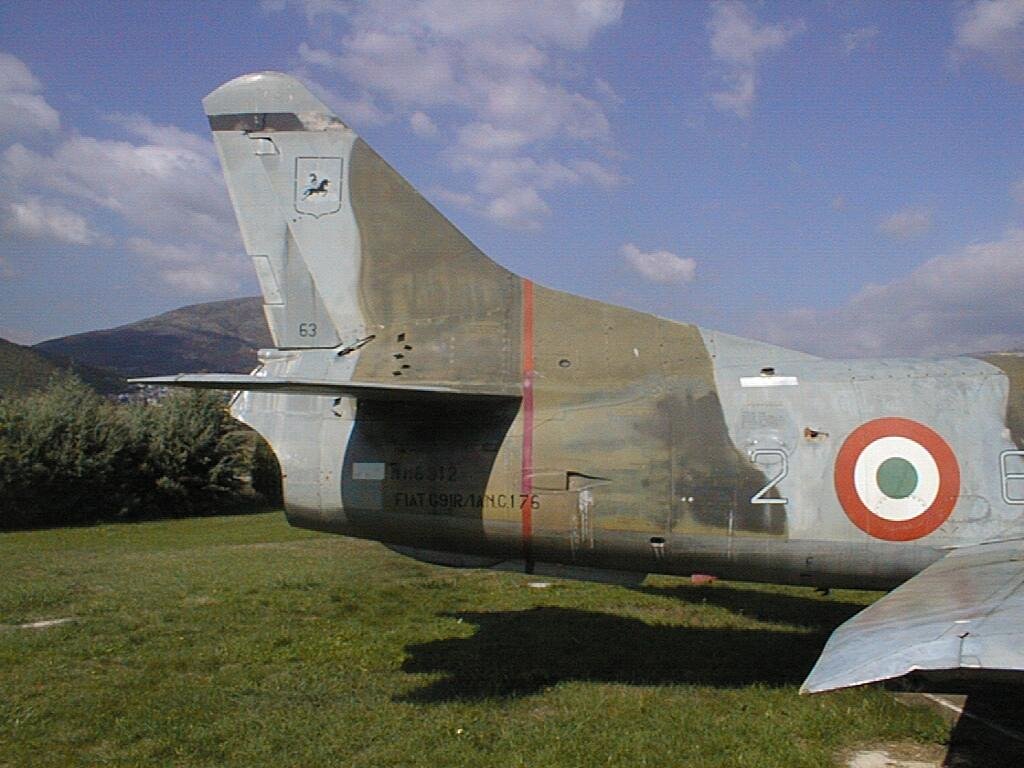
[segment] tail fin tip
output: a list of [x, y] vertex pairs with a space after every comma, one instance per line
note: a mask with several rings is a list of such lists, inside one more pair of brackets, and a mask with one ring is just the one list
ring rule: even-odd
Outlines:
[[340, 122], [330, 109], [311, 93], [308, 88], [295, 78], [280, 72], [266, 71], [243, 75], [219, 86], [203, 99], [204, 110], [211, 121], [211, 126], [216, 130], [231, 129], [222, 119], [238, 116], [273, 115], [292, 115], [298, 118], [297, 122], [304, 123], [303, 116], [316, 114], [333, 118], [332, 122]]

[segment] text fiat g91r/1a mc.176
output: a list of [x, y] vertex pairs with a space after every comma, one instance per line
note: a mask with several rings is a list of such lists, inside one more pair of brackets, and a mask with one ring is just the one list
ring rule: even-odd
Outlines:
[[1024, 669], [1024, 358], [1012, 355], [936, 360], [833, 361], [675, 322], [542, 287], [493, 263], [299, 82], [280, 73], [238, 77], [203, 100], [247, 250], [256, 268], [276, 349], [260, 351], [260, 367], [250, 376], [202, 374], [149, 379], [162, 384], [239, 390], [232, 413], [264, 435], [281, 462], [288, 519], [298, 526], [381, 541], [408, 555], [450, 565], [552, 569], [579, 576], [604, 570], [681, 574], [710, 572], [727, 578], [838, 587], [896, 589], [835, 631], [803, 688], [815, 692], [918, 672], [938, 680], [1018, 679]]

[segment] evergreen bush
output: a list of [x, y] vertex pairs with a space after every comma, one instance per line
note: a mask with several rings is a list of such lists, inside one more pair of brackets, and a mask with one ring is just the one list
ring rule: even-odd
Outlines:
[[[44, 391], [21, 397], [0, 397], [0, 528], [84, 523], [101, 520], [194, 515], [224, 510], [238, 511], [241, 505], [253, 506], [256, 498], [245, 480], [251, 475], [255, 487], [269, 503], [279, 504], [280, 474], [271, 450], [258, 437], [254, 449], [244, 433], [244, 428], [230, 417], [222, 394], [202, 391], [173, 394], [158, 403], [118, 405], [104, 400], [74, 375], [63, 374], [55, 378]], [[275, 471], [278, 491], [274, 495]]]

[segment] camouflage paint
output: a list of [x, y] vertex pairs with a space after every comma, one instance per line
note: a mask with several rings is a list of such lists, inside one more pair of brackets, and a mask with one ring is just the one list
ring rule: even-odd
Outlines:
[[378, 337], [363, 348], [355, 376], [362, 380], [414, 382], [519, 383], [521, 294], [520, 279], [490, 260], [360, 139], [356, 139], [351, 156], [349, 185], [360, 245], [361, 270], [358, 279], [358, 302], [367, 331]]
[[[248, 250], [257, 265], [278, 350], [263, 354], [267, 374], [326, 381], [483, 388], [509, 396], [482, 400], [440, 400], [425, 406], [363, 398], [247, 393], [234, 410], [268, 437], [282, 461], [289, 517], [295, 524], [375, 539], [444, 557], [474, 556], [677, 573], [703, 568], [727, 575], [806, 583], [883, 584], [906, 577], [935, 559], [948, 542], [1004, 531], [1015, 513], [995, 503], [988, 444], [957, 433], [954, 448], [965, 466], [964, 491], [950, 520], [924, 542], [881, 543], [853, 526], [840, 507], [831, 478], [842, 438], [870, 419], [903, 415], [955, 435], [951, 414], [968, 413], [986, 434], [1008, 419], [1015, 440], [1021, 444], [1021, 374], [1001, 360], [1011, 381], [1009, 415], [1004, 415], [1005, 378], [983, 363], [834, 363], [533, 285], [493, 263], [357, 136], [293, 79], [267, 72], [226, 83], [205, 101]], [[300, 178], [313, 169], [340, 190], [337, 206], [306, 202]], [[747, 388], [743, 383], [767, 366], [792, 375], [800, 386]], [[766, 447], [787, 452], [791, 472], [782, 480], [752, 458]]]
[[522, 499], [520, 506], [522, 553], [527, 570], [533, 571], [533, 486], [534, 464], [533, 446], [535, 407], [534, 393], [535, 375], [534, 334], [535, 307], [533, 282], [524, 279], [521, 284], [522, 306], [522, 434], [520, 490]]
[[1024, 353], [1003, 353], [983, 356], [981, 359], [998, 368], [1005, 374], [1009, 382], [1009, 391], [1007, 401], [1006, 423], [1016, 447], [1024, 451]]
[[[518, 568], [605, 579], [609, 570], [686, 574], [704, 570], [726, 578], [884, 589], [911, 580], [835, 632], [804, 689], [823, 690], [891, 677], [914, 669], [977, 681], [993, 674], [1022, 679], [1024, 655], [1020, 650], [1022, 498], [1004, 490], [1010, 478], [1001, 461], [1024, 442], [1024, 357], [1004, 354], [979, 359], [829, 361], [535, 286], [491, 262], [358, 137], [295, 80], [274, 72], [236, 78], [204, 99], [245, 243], [258, 274], [276, 349], [261, 351], [262, 371], [245, 379], [231, 410], [266, 436], [281, 461], [288, 518], [295, 525], [380, 540], [403, 554], [447, 565]], [[239, 376], [211, 375], [161, 379], [159, 383], [237, 388]]]

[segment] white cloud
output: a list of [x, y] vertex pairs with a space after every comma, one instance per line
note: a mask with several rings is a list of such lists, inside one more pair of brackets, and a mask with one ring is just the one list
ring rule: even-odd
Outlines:
[[910, 207], [896, 212], [882, 220], [879, 225], [879, 231], [897, 239], [907, 240], [925, 233], [932, 227], [932, 215], [930, 209], [919, 207]]
[[33, 93], [42, 90], [42, 85], [25, 63], [11, 54], [0, 52], [0, 91], [7, 92], [26, 92]]
[[590, 160], [573, 160], [566, 165], [554, 160], [539, 161], [525, 156], [484, 158], [477, 154], [451, 151], [447, 156], [453, 168], [471, 170], [476, 177], [475, 190], [478, 194], [472, 194], [436, 187], [430, 190], [431, 197], [486, 217], [505, 227], [536, 231], [551, 213], [550, 207], [541, 196], [540, 191], [589, 182], [605, 188], [611, 188], [623, 182], [623, 178], [616, 172]]
[[617, 186], [625, 181], [624, 177], [614, 170], [591, 160], [575, 160], [571, 162], [571, 166], [579, 175], [582, 178], [591, 180], [600, 186], [606, 188], [612, 188]]
[[[145, 233], [162, 237], [181, 237], [215, 243], [236, 242], [236, 227], [222, 178], [212, 152], [200, 151], [169, 138], [163, 143], [133, 143], [74, 135], [60, 143], [50, 154], [35, 152], [20, 144], [11, 145], [0, 157], [0, 175], [10, 182], [39, 191], [55, 192], [115, 212], [127, 223]], [[174, 129], [166, 132], [167, 137], [173, 137]]]
[[321, 49], [315, 49], [302, 42], [298, 53], [305, 63], [337, 70], [365, 88], [404, 104], [432, 105], [456, 102], [452, 54], [442, 47], [429, 45], [405, 35], [368, 31], [346, 39], [344, 53], [340, 55]]
[[744, 3], [737, 0], [718, 0], [711, 5], [711, 16], [708, 22], [709, 41], [713, 58], [725, 67], [722, 78], [725, 89], [711, 94], [712, 101], [719, 110], [732, 112], [742, 118], [749, 117], [756, 96], [757, 68], [766, 56], [785, 47], [790, 40], [806, 28], [802, 20], [782, 22], [775, 24], [761, 24]]
[[712, 5], [712, 16], [708, 24], [711, 35], [710, 42], [712, 53], [719, 60], [736, 65], [752, 67], [766, 54], [780, 49], [785, 46], [792, 37], [803, 29], [803, 22], [759, 25], [757, 19], [743, 3], [736, 0], [720, 0]]
[[349, 96], [342, 95], [327, 87], [314, 78], [308, 68], [300, 67], [292, 71], [293, 75], [304, 82], [316, 96], [332, 109], [348, 124], [357, 128], [371, 127], [388, 123], [392, 117], [382, 110], [372, 96], [364, 90]]
[[184, 245], [157, 242], [144, 238], [128, 238], [126, 245], [132, 252], [148, 260], [155, 268], [158, 276], [163, 283], [184, 293], [210, 295], [236, 292], [240, 286], [240, 267], [243, 262], [236, 253], [214, 251], [207, 246], [194, 243]]
[[24, 200], [8, 203], [7, 214], [2, 229], [9, 234], [34, 239], [49, 240], [74, 245], [89, 245], [108, 240], [92, 229], [88, 222], [83, 216], [68, 209], [61, 204], [35, 197]]
[[473, 210], [477, 199], [471, 194], [450, 190], [442, 187], [435, 187], [430, 190], [430, 197], [467, 210]]
[[184, 150], [215, 160], [216, 154], [212, 141], [206, 136], [199, 136], [172, 125], [157, 124], [145, 116], [137, 114], [116, 114], [110, 116], [109, 120], [122, 128], [129, 134], [144, 140], [147, 145], [167, 147]]
[[410, 126], [414, 134], [422, 138], [430, 139], [435, 138], [440, 134], [437, 126], [427, 113], [416, 111], [410, 115], [409, 120]]
[[289, 7], [294, 8], [302, 12], [308, 24], [321, 28], [334, 17], [346, 17], [353, 7], [349, 0], [261, 0], [259, 5], [262, 12], [268, 14], [286, 11]]
[[878, 27], [873, 25], [852, 29], [842, 34], [840, 38], [845, 55], [849, 56], [858, 50], [871, 50], [880, 31]]
[[624, 100], [609, 82], [602, 78], [598, 77], [594, 79], [594, 86], [596, 91], [600, 97], [613, 107], [617, 107], [623, 104]]
[[971, 58], [978, 58], [995, 67], [1014, 80], [1024, 80], [1024, 0], [980, 0], [963, 8], [956, 21], [953, 54], [954, 60], [959, 61]]
[[[199, 136], [172, 125], [158, 124], [141, 114], [109, 115], [109, 122], [123, 130], [127, 140], [100, 139], [71, 131], [64, 132], [48, 150], [39, 150], [26, 143], [13, 143], [0, 154], [0, 230], [9, 238], [29, 238], [82, 247], [121, 244], [130, 253], [145, 261], [144, 278], [184, 296], [207, 295], [237, 291], [249, 271], [212, 142], [205, 136]], [[41, 84], [20, 60], [0, 52], [0, 135], [9, 127], [11, 107], [18, 109], [19, 133], [26, 127], [53, 132], [60, 127], [59, 117], [40, 94]], [[96, 230], [90, 222], [101, 213], [119, 235], [117, 239]]]
[[472, 202], [457, 199], [452, 192], [445, 192], [445, 198], [469, 210], [481, 213], [501, 225], [521, 229], [536, 230], [550, 213], [550, 209], [540, 192], [589, 182], [608, 189], [622, 182], [622, 177], [616, 172], [591, 160], [575, 159], [566, 164], [552, 159], [538, 160], [528, 156], [508, 156], [482, 151], [480, 145], [473, 145], [467, 150], [458, 144], [445, 154], [452, 168], [471, 172], [475, 179], [474, 190], [477, 194], [468, 196]]
[[471, 0], [428, 0], [416, 4], [410, 9], [412, 16], [433, 32], [448, 37], [470, 38], [475, 37], [522, 38], [539, 43], [549, 43], [572, 49], [582, 50], [599, 31], [618, 21], [623, 10], [624, 0], [520, 0], [514, 3], [484, 3]]
[[452, 160], [456, 167], [471, 168], [478, 176], [477, 190], [484, 193], [495, 195], [526, 186], [545, 189], [578, 182], [579, 177], [573, 170], [555, 160], [548, 160], [541, 162], [529, 157], [496, 157], [485, 160], [477, 155], [470, 154], [462, 156], [455, 155]]
[[550, 208], [533, 187], [523, 187], [506, 191], [491, 200], [487, 205], [485, 210], [487, 216], [498, 223], [508, 227], [535, 230], [540, 228], [540, 220], [550, 215]]
[[823, 310], [800, 309], [777, 316], [761, 318], [755, 333], [778, 343], [829, 356], [934, 355], [1024, 347], [1024, 307], [1019, 286], [1024, 285], [1024, 229], [1013, 228], [998, 240], [968, 246], [955, 253], [931, 258], [904, 277], [883, 285], [867, 285], [841, 307]]
[[530, 138], [527, 134], [514, 129], [498, 127], [490, 123], [473, 122], [460, 127], [457, 132], [457, 145], [460, 150], [480, 154], [480, 158], [491, 152], [504, 152], [516, 150], [529, 142]]
[[711, 97], [714, 104], [720, 111], [730, 111], [743, 118], [749, 117], [755, 97], [756, 85], [756, 76], [753, 69], [740, 69], [727, 75], [723, 78], [729, 89], [713, 93]]
[[[618, 22], [622, 12], [622, 0], [526, 0], [514, 3], [486, 3], [464, 0], [373, 0], [350, 7], [347, 29], [337, 46], [301, 44], [298, 53], [304, 64], [342, 76], [354, 88], [385, 104], [387, 110], [408, 119], [411, 130], [422, 138], [438, 134], [432, 115], [443, 108], [446, 121], [454, 120], [451, 142], [443, 151], [456, 167], [472, 175], [471, 204], [466, 207], [506, 226], [536, 228], [551, 209], [540, 193], [557, 185], [590, 183], [609, 187], [618, 174], [590, 158], [591, 165], [553, 169], [543, 158], [554, 143], [578, 154], [577, 148], [607, 150], [611, 137], [610, 124], [599, 96], [613, 101], [608, 85], [592, 84], [594, 95], [583, 92], [577, 83], [583, 78], [565, 58], [585, 49], [597, 34]], [[494, 166], [496, 159], [520, 165], [521, 171], [511, 174]], [[526, 167], [522, 161], [532, 161], [540, 170]]]
[[49, 133], [59, 129], [60, 123], [59, 113], [47, 103], [44, 97], [38, 93], [42, 87], [39, 81], [21, 60], [10, 54], [0, 52], [0, 138], [20, 135], [29, 136], [42, 132]]
[[308, 64], [337, 71], [361, 87], [395, 102], [396, 108], [413, 111], [420, 107], [457, 106], [477, 116], [477, 122], [494, 123], [521, 133], [528, 141], [539, 141], [561, 135], [580, 140], [606, 140], [610, 135], [609, 121], [597, 101], [552, 81], [541, 67], [547, 60], [538, 50], [536, 56], [523, 56], [523, 48], [505, 39], [464, 41], [456, 39], [437, 39], [424, 33], [394, 32], [359, 28], [343, 41], [343, 51], [338, 54], [300, 44], [299, 55]]
[[510, 125], [527, 135], [531, 141], [542, 141], [558, 137], [579, 141], [603, 142], [610, 138], [610, 124], [601, 106], [594, 100], [577, 92], [570, 91], [561, 85], [547, 82], [533, 75], [520, 75], [491, 83], [487, 88], [487, 93], [481, 105], [487, 118], [502, 125]]
[[635, 271], [648, 281], [661, 284], [683, 284], [691, 282], [695, 277], [697, 264], [696, 260], [688, 257], [683, 258], [664, 250], [644, 252], [631, 242], [621, 246], [619, 253]]
[[118, 221], [117, 228], [125, 232], [124, 246], [133, 254], [144, 257], [154, 284], [162, 284], [180, 295], [206, 295], [236, 291], [250, 269], [239, 240], [237, 228], [211, 141], [173, 126], [157, 124], [141, 115], [114, 115], [110, 119], [132, 137], [132, 141], [100, 139], [72, 133], [48, 152], [35, 151], [19, 143], [9, 146], [0, 156], [0, 181], [30, 194], [27, 199], [8, 203], [4, 229], [9, 235], [42, 238], [82, 246], [113, 243], [113, 238], [96, 232], [89, 224], [90, 212], [101, 211]]

